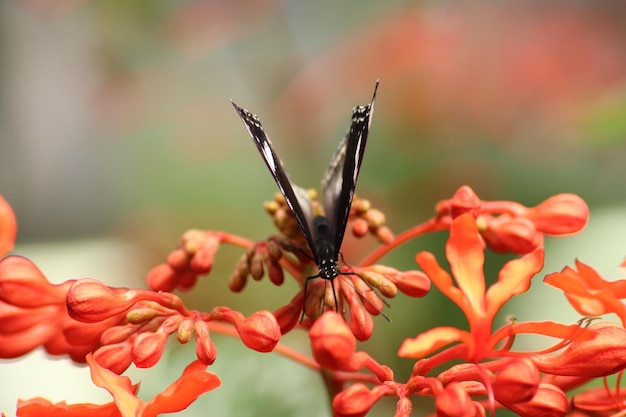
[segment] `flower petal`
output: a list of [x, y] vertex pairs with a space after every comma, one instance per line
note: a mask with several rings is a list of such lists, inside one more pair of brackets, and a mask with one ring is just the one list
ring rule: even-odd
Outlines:
[[455, 342], [464, 341], [469, 347], [473, 345], [471, 336], [468, 332], [452, 327], [437, 327], [425, 332], [412, 339], [405, 339], [398, 352], [399, 357], [414, 358], [422, 358], [447, 345]]
[[162, 392], [156, 395], [147, 405], [142, 415], [144, 417], [150, 417], [159, 415], [163, 413], [171, 413], [180, 411], [186, 408], [201, 395], [206, 392], [213, 390], [221, 385], [221, 381], [217, 375], [206, 371], [208, 365], [196, 360], [188, 365], [178, 379]]
[[[452, 273], [460, 289], [464, 294], [471, 307], [472, 310], [482, 312], [485, 307], [484, 302], [485, 286], [485, 282], [483, 270], [484, 262], [484, 251], [480, 240], [477, 226], [474, 217], [470, 214], [464, 214], [454, 220], [450, 232], [450, 237], [446, 246], [446, 256], [450, 264]], [[464, 308], [467, 316], [468, 311]]]
[[498, 281], [489, 288], [486, 295], [487, 312], [487, 316], [492, 317], [498, 312], [504, 303], [514, 296], [525, 292], [530, 288], [531, 280], [543, 267], [543, 262], [544, 250], [540, 248], [520, 258], [507, 262], [500, 271], [498, 277]]

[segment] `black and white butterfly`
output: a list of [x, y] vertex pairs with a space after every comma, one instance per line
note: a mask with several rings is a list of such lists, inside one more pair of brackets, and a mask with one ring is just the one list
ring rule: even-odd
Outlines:
[[338, 260], [359, 173], [365, 149], [374, 108], [375, 96], [379, 84], [377, 80], [371, 102], [363, 106], [358, 106], [353, 109], [350, 127], [334, 155], [322, 181], [324, 215], [315, 215], [311, 200], [306, 190], [292, 183], [288, 177], [282, 163], [265, 132], [258, 117], [231, 101], [250, 134], [273, 176], [288, 205], [292, 211], [308, 244], [319, 271], [317, 275], [306, 279], [321, 278], [330, 281], [336, 306], [337, 300], [333, 279], [344, 273], [340, 271]]

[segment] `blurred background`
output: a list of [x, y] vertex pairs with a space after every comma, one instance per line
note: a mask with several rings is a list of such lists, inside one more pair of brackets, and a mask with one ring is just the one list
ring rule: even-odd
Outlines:
[[[429, 219], [436, 201], [451, 197], [457, 188], [467, 183], [485, 200], [514, 200], [530, 207], [559, 192], [577, 193], [589, 203], [592, 218], [586, 230], [575, 238], [548, 239], [545, 273], [558, 271], [578, 258], [612, 278], [624, 277], [618, 268], [626, 249], [626, 3], [619, 1], [491, 1], [475, 2], [423, 1], [300, 2], [287, 0], [191, 1], [22, 0], [0, 2], [0, 192], [14, 208], [18, 219], [18, 253], [30, 257], [53, 282], [90, 276], [112, 285], [142, 288], [147, 270], [162, 262], [188, 228], [223, 230], [259, 241], [275, 231], [262, 206], [278, 189], [228, 99], [259, 115], [293, 180], [303, 187], [317, 187], [328, 161], [348, 125], [352, 107], [369, 102], [377, 78], [381, 80], [372, 127], [357, 192], [386, 213], [389, 225], [396, 233]], [[240, 342], [215, 336], [220, 355], [213, 369], [223, 380], [223, 387], [205, 396], [181, 415], [228, 415], [321, 416], [330, 414], [319, 376], [277, 355], [262, 355], [242, 349]], [[87, 369], [72, 367], [66, 359], [50, 362], [40, 351], [20, 360], [0, 362], [5, 383], [0, 393], [0, 411], [12, 412], [17, 398], [45, 396], [54, 401], [105, 403], [111, 398], [90, 385]], [[402, 341], [438, 324], [464, 325], [463, 317], [435, 289], [422, 301], [400, 296], [390, 302], [391, 325], [377, 318], [374, 337], [361, 347], [394, 369], [398, 381], [407, 380], [413, 362], [394, 357]], [[252, 282], [242, 294], [230, 294], [225, 283], [242, 251], [224, 246], [219, 253], [214, 272], [183, 297], [191, 308], [208, 311], [215, 305], [228, 305], [247, 314], [259, 309], [274, 310], [288, 302], [298, 287], [289, 280], [279, 289], [266, 282]], [[558, 292], [542, 285], [539, 275], [530, 292], [512, 302], [502, 314], [514, 314], [518, 319], [575, 321], [578, 317]], [[193, 356], [193, 347], [172, 345], [166, 360], [154, 369], [129, 371], [134, 380], [142, 379], [142, 397], [148, 399], [173, 381]], [[441, 255], [445, 234], [416, 239], [383, 260], [398, 269], [414, 269], [414, 253], [425, 249]], [[348, 239], [343, 251], [348, 261], [356, 264], [376, 243]], [[505, 257], [488, 257], [488, 279], [493, 281]], [[305, 335], [293, 334], [284, 341], [305, 352], [308, 348]], [[393, 415], [394, 400], [380, 404], [370, 415]], [[413, 415], [423, 415], [418, 401]]]

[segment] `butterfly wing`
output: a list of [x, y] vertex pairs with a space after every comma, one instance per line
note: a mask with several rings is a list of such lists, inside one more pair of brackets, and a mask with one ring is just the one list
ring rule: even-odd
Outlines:
[[265, 133], [260, 121], [258, 117], [231, 101], [265, 161], [288, 205], [292, 211], [309, 245], [314, 257], [318, 256], [311, 231], [313, 222], [313, 210], [310, 198], [306, 190], [292, 183], [289, 179], [283, 166], [282, 162], [275, 152], [269, 139]]
[[367, 105], [354, 108], [349, 129], [332, 159], [322, 182], [325, 214], [328, 220], [331, 230], [335, 230], [334, 248], [338, 257], [343, 238], [358, 177], [364, 153], [375, 102], [376, 92], [379, 84], [377, 80], [371, 103]]

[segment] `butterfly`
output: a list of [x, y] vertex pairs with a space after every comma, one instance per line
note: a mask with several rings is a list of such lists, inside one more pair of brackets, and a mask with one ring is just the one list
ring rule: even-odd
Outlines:
[[322, 181], [324, 215], [315, 215], [311, 199], [307, 191], [291, 182], [280, 159], [276, 153], [257, 116], [231, 102], [256, 145], [287, 203], [292, 211], [307, 242], [319, 271], [317, 275], [307, 278], [304, 291], [306, 297], [306, 287], [310, 279], [321, 278], [330, 281], [336, 307], [338, 306], [334, 283], [334, 279], [343, 274], [353, 274], [348, 272], [341, 272], [338, 263], [342, 243], [368, 137], [378, 85], [377, 80], [370, 104], [355, 107], [352, 112], [351, 124], [333, 157]]

